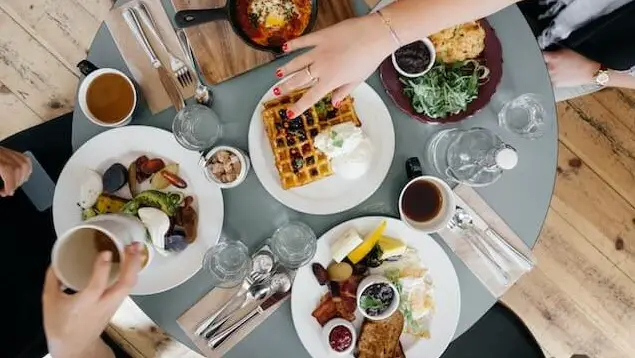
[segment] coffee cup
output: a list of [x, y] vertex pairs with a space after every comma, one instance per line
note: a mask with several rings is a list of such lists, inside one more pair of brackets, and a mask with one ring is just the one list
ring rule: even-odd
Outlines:
[[98, 68], [89, 61], [83, 60], [77, 65], [81, 72], [86, 76], [79, 86], [78, 95], [78, 102], [81, 109], [85, 116], [93, 123], [103, 127], [118, 127], [128, 124], [131, 120], [137, 101], [137, 94], [132, 80], [122, 72], [118, 70], [110, 68]]
[[399, 199], [399, 209], [401, 220], [408, 226], [418, 231], [429, 233], [438, 232], [447, 226], [453, 217], [455, 209], [455, 199], [452, 190], [446, 182], [434, 176], [424, 176], [422, 171], [420, 161], [416, 158], [409, 158], [406, 163], [406, 170], [409, 180], [402, 190]]
[[92, 218], [68, 230], [57, 239], [53, 247], [51, 260], [53, 269], [63, 285], [76, 291], [80, 291], [85, 288], [90, 280], [94, 264], [100, 252], [107, 250], [112, 252], [112, 262], [108, 285], [112, 285], [118, 278], [122, 264], [125, 259], [124, 251], [125, 247], [135, 242], [140, 242], [142, 246], [142, 271], [149, 265], [153, 251], [145, 241], [145, 228], [140, 221], [132, 217], [121, 214], [107, 214]]

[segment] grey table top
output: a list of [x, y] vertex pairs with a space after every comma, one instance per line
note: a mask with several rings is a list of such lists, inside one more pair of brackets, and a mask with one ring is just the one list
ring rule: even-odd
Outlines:
[[[496, 184], [477, 190], [489, 204], [528, 245], [533, 246], [541, 230], [549, 205], [554, 183], [557, 158], [557, 129], [555, 105], [549, 78], [541, 54], [528, 26], [517, 7], [512, 6], [488, 18], [500, 38], [503, 48], [504, 70], [499, 92], [518, 95], [529, 92], [541, 94], [547, 99], [545, 105], [550, 122], [545, 135], [534, 142], [517, 138], [498, 127], [496, 116], [497, 107], [492, 104], [472, 118], [457, 124], [462, 127], [480, 126], [492, 129], [518, 150], [520, 161], [515, 169], [506, 173]], [[279, 203], [268, 194], [252, 170], [242, 186], [224, 191], [225, 215], [224, 231], [239, 236], [253, 249], [282, 223], [292, 218], [308, 223], [320, 235], [336, 224], [356, 217], [374, 214], [397, 216], [397, 196], [405, 180], [404, 161], [413, 155], [422, 158], [425, 142], [432, 134], [446, 127], [421, 124], [402, 113], [394, 106], [381, 86], [379, 76], [375, 72], [367, 81], [380, 95], [388, 107], [395, 126], [396, 146], [394, 161], [384, 182], [378, 191], [358, 207], [340, 214], [323, 216], [306, 215], [289, 209]], [[276, 61], [214, 87], [215, 100], [213, 108], [224, 122], [224, 137], [221, 142], [230, 143], [246, 150], [249, 121], [256, 105], [262, 95], [276, 81], [274, 70], [288, 59], [280, 59]], [[206, 273], [201, 271], [181, 285], [161, 294], [132, 297], [148, 316], [175, 338], [194, 349], [194, 345], [177, 324], [176, 319], [210, 290], [212, 286]], [[297, 336], [292, 323], [290, 305], [286, 303], [265, 322], [228, 353], [226, 357], [249, 357], [258, 352], [258, 357], [309, 357]], [[456, 334], [457, 338], [476, 322], [496, 301], [465, 265], [438, 239], [449, 255], [457, 271], [461, 289], [462, 309]], [[88, 58], [100, 67], [113, 67], [129, 73], [106, 27], [103, 23], [92, 44]], [[149, 125], [169, 129], [175, 112], [172, 108], [152, 116], [142, 99], [136, 111], [132, 124]], [[87, 120], [80, 110], [74, 112], [72, 142], [74, 150], [103, 130]], [[354, 0], [356, 11], [362, 13], [368, 11], [362, 0]], [[170, 17], [174, 12], [168, 0], [162, 0]]]

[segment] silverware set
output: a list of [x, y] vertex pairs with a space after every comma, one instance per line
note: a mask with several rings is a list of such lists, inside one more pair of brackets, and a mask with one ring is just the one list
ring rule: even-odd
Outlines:
[[[208, 346], [214, 350], [254, 318], [279, 301], [270, 302], [269, 298], [278, 293], [285, 293], [290, 289], [292, 280], [289, 272], [281, 265], [276, 265], [273, 256], [269, 251], [262, 250], [252, 257], [253, 265], [251, 273], [246, 277], [237, 293], [218, 309], [198, 324], [194, 333], [206, 340]], [[258, 303], [256, 307], [242, 317], [237, 317], [237, 313], [247, 306]], [[239, 319], [227, 327], [223, 326], [229, 321]]]
[[[174, 79], [181, 88], [187, 88], [196, 83], [195, 99], [198, 103], [209, 106], [211, 103], [211, 92], [210, 88], [204, 85], [198, 73], [195, 69], [195, 65], [190, 46], [184, 31], [180, 29], [177, 34], [177, 38], [183, 52], [187, 59], [187, 64], [176, 55], [166, 46], [164, 37], [163, 37], [146, 4], [139, 2], [139, 3], [123, 11], [122, 15], [138, 43], [142, 48], [148, 57], [152, 65], [157, 71], [162, 84], [177, 111], [183, 108], [185, 104], [183, 97], [178, 89]], [[161, 51], [167, 54], [170, 64], [169, 72], [162, 64], [151, 45], [144, 30], [144, 26], [150, 32], [152, 36], [156, 39]]]
[[152, 16], [146, 5], [142, 2], [140, 2], [132, 8], [139, 14], [145, 26], [149, 29], [153, 36], [157, 38], [161, 48], [164, 52], [168, 54], [170, 62], [170, 65], [172, 72], [177, 79], [182, 88], [187, 87], [193, 83], [193, 78], [190, 70], [186, 64], [170, 51], [165, 44], [165, 41], [160, 33]]
[[448, 225], [450, 229], [459, 228], [462, 232], [463, 236], [474, 250], [484, 257], [486, 263], [498, 281], [505, 286], [510, 285], [510, 278], [508, 270], [508, 262], [519, 265], [524, 270], [530, 270], [534, 265], [533, 260], [523, 254], [515, 248], [496, 232], [490, 228], [483, 230], [478, 229], [474, 224], [472, 216], [462, 207], [457, 206], [453, 217]]

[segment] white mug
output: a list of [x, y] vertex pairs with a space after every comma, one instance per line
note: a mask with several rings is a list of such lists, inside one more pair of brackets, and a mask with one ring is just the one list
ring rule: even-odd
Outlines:
[[[116, 69], [108, 68], [98, 68], [88, 61], [84, 60], [77, 64], [81, 72], [86, 76], [79, 86], [78, 93], [78, 99], [79, 107], [87, 118], [92, 122], [97, 125], [110, 128], [124, 126], [131, 122], [132, 116], [137, 104], [137, 94], [132, 80], [122, 72]], [[110, 123], [99, 120], [96, 116], [92, 114], [88, 107], [87, 100], [87, 90], [95, 79], [104, 74], [117, 74], [126, 80], [132, 89], [133, 97], [133, 104], [128, 114], [116, 123]]]
[[79, 225], [68, 230], [57, 239], [53, 247], [51, 260], [53, 269], [63, 285], [76, 291], [80, 291], [85, 288], [90, 280], [95, 261], [100, 252], [95, 243], [96, 232], [100, 232], [109, 238], [111, 243], [115, 246], [120, 262], [114, 262], [115, 255], [113, 255], [113, 261], [108, 285], [112, 285], [118, 278], [121, 263], [124, 259], [124, 248], [134, 242], [140, 242], [144, 245], [144, 249], [147, 254], [147, 258], [142, 270], [149, 266], [152, 257], [153, 251], [145, 241], [146, 234], [144, 225], [138, 220], [130, 216], [122, 214], [107, 214], [92, 218]]
[[[427, 233], [434, 233], [446, 228], [454, 215], [456, 204], [455, 198], [452, 190], [446, 182], [434, 176], [424, 176], [422, 172], [421, 167], [417, 158], [409, 158], [406, 165], [409, 181], [404, 187], [401, 192], [398, 203], [401, 220], [408, 226], [415, 230]], [[438, 190], [441, 196], [441, 207], [438, 213], [431, 219], [424, 221], [417, 221], [410, 218], [404, 213], [403, 204], [404, 195], [410, 186], [419, 181], [424, 181], [433, 184]]]

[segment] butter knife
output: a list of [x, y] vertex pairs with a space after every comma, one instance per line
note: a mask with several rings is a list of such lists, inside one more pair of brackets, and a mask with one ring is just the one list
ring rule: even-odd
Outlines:
[[242, 318], [230, 326], [213, 336], [206, 344], [212, 349], [216, 349], [234, 334], [246, 325], [253, 319], [281, 301], [291, 294], [290, 290], [286, 292], [274, 294], [268, 298]]
[[142, 28], [138, 18], [135, 12], [131, 7], [123, 11], [123, 17], [138, 43], [142, 48], [148, 57], [154, 69], [156, 70], [162, 85], [169, 97], [172, 104], [173, 104], [177, 111], [181, 110], [185, 105], [184, 101], [176, 85], [172, 79], [170, 74], [161, 63], [151, 46]]

